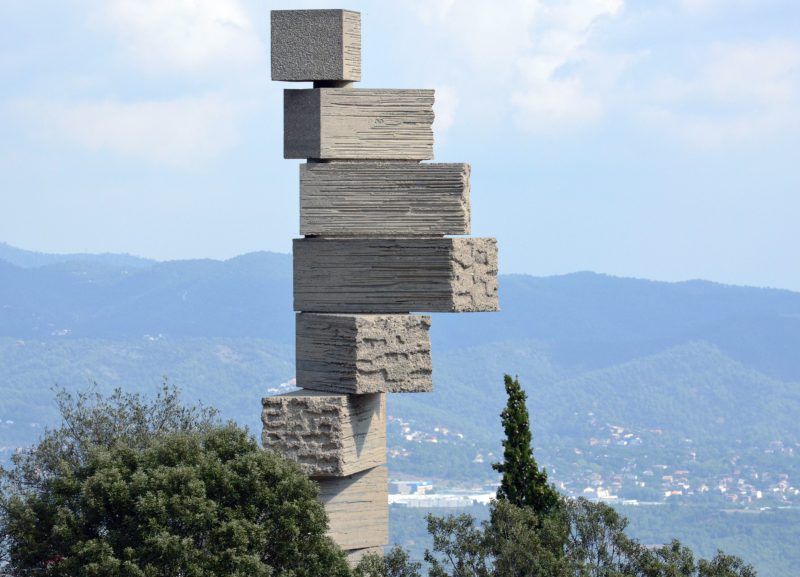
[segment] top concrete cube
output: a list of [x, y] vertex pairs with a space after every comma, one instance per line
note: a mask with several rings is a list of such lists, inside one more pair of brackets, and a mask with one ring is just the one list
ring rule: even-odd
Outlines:
[[360, 13], [346, 10], [279, 10], [271, 12], [271, 76], [274, 81], [307, 81], [326, 83], [356, 82], [361, 80], [361, 28]]

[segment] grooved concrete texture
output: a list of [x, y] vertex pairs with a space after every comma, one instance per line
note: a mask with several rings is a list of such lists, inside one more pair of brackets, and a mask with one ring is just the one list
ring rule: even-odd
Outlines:
[[296, 316], [296, 375], [298, 384], [307, 389], [354, 394], [400, 392], [427, 392], [433, 389], [429, 330], [431, 322], [429, 316], [407, 315], [346, 315], [301, 313]]
[[305, 238], [295, 239], [293, 245], [294, 275], [294, 307], [296, 311], [313, 312], [369, 313], [442, 312], [470, 312], [498, 310], [496, 241], [492, 238], [421, 238], [352, 239]]
[[385, 397], [381, 394], [359, 395], [327, 394], [315, 391], [303, 390], [287, 394], [267, 397], [262, 400], [262, 441], [265, 448], [275, 451], [299, 463], [304, 473], [310, 476], [341, 476], [348, 475], [386, 463], [386, 438]]
[[276, 10], [271, 12], [271, 67], [272, 81], [292, 81], [345, 82], [361, 80], [361, 21], [359, 13], [345, 10]]
[[345, 88], [316, 88], [312, 89], [289, 89], [284, 91], [284, 158], [394, 160], [424, 160], [433, 158], [433, 134], [432, 130], [434, 90], [367, 89]]
[[329, 518], [329, 536], [344, 550], [362, 549], [385, 546], [388, 542], [388, 476], [386, 467], [381, 466], [346, 477], [317, 479], [320, 487], [320, 498], [324, 505]]
[[471, 167], [467, 164], [448, 164], [396, 162], [332, 162], [300, 164], [300, 233], [304, 235], [323, 236], [413, 236], [465, 235], [470, 233], [469, 175]]

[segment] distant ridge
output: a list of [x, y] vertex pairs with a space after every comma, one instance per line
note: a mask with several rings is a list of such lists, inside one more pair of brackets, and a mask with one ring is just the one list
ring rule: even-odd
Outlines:
[[119, 268], [146, 268], [153, 265], [156, 261], [127, 254], [104, 253], [100, 254], [79, 253], [65, 254], [44, 253], [17, 248], [0, 241], [0, 259], [22, 268], [34, 268], [67, 262], [91, 262]]
[[14, 336], [22, 338], [48, 338], [56, 336], [113, 338], [157, 334], [176, 336], [254, 336], [288, 342], [294, 339], [291, 297], [291, 256], [259, 251], [220, 262], [212, 259], [150, 262], [145, 266], [124, 266], [110, 254], [107, 261], [91, 259], [63, 260], [26, 268], [0, 260], [0, 336]]
[[[578, 362], [584, 370], [599, 369], [655, 353], [687, 342], [706, 341], [747, 365], [776, 378], [800, 381], [800, 359], [794, 350], [800, 339], [800, 292], [725, 285], [704, 281], [671, 283], [615, 277], [586, 271], [558, 276], [500, 275], [500, 313], [493, 315], [445, 315], [434, 324], [433, 334], [438, 349], [452, 349], [519, 340], [534, 340], [546, 344], [556, 361], [569, 367]], [[0, 244], [0, 336], [47, 338], [57, 333], [86, 338], [110, 338], [160, 334], [190, 337], [218, 336], [268, 338], [284, 343], [294, 341], [291, 285], [292, 265], [291, 255], [262, 252], [249, 253], [224, 261], [206, 259], [159, 262], [122, 255], [42, 255]]]

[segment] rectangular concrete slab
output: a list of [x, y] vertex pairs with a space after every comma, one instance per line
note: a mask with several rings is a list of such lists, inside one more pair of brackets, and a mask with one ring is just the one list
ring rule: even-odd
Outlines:
[[381, 466], [348, 477], [317, 479], [320, 487], [320, 498], [325, 507], [329, 520], [329, 536], [344, 550], [364, 549], [388, 545], [388, 476], [386, 467]]
[[349, 82], [361, 80], [361, 22], [360, 13], [346, 10], [326, 9], [322, 10], [276, 10], [271, 12], [271, 68], [272, 80], [283, 81]]
[[307, 236], [412, 236], [465, 235], [470, 233], [470, 219], [469, 186], [470, 166], [466, 164], [395, 162], [329, 162], [300, 164], [300, 233]]
[[294, 307], [296, 311], [314, 312], [368, 313], [447, 312], [473, 312], [498, 310], [497, 271], [498, 264], [495, 238], [418, 238], [350, 239], [306, 238], [294, 240]]
[[384, 392], [427, 392], [433, 389], [430, 340], [429, 335], [430, 317], [415, 315], [348, 315], [301, 313], [296, 318], [296, 377], [299, 385], [306, 389], [357, 394]]
[[385, 396], [381, 394], [357, 395], [329, 394], [317, 391], [303, 390], [296, 392], [264, 398], [262, 402], [262, 438], [263, 446], [299, 463], [304, 473], [310, 476], [339, 476], [348, 475], [386, 463], [386, 435]]
[[434, 90], [367, 89], [347, 88], [317, 88], [304, 90], [290, 89], [284, 91], [284, 158], [379, 160], [425, 160], [433, 158], [433, 134], [432, 130]]

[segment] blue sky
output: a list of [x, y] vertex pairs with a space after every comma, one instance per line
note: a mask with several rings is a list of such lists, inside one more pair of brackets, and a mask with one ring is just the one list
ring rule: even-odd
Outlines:
[[437, 89], [436, 160], [472, 163], [473, 233], [499, 238], [502, 271], [547, 275], [583, 270], [664, 280], [702, 278], [728, 283], [800, 289], [800, 3], [786, 0], [623, 0], [543, 1], [411, 0], [392, 2], [259, 2], [243, 0], [0, 0], [0, 240], [25, 248], [51, 252], [126, 252], [159, 259], [204, 257], [225, 258], [253, 250], [290, 251], [290, 239], [297, 235], [297, 162], [282, 160], [282, 87], [269, 80], [269, 9], [279, 8], [342, 7], [362, 11], [364, 86]]

